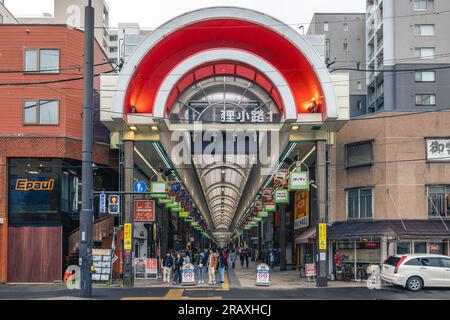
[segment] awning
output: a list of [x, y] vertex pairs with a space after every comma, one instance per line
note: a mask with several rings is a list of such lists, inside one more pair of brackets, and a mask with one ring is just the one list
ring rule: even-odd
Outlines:
[[334, 222], [329, 231], [328, 238], [332, 240], [354, 239], [367, 238], [387, 237], [391, 238], [414, 239], [428, 239], [433, 238], [450, 239], [450, 220], [438, 220], [402, 220], [388, 220], [360, 221], [352, 221]]
[[316, 236], [316, 226], [312, 226], [314, 227], [310, 227], [307, 229], [301, 234], [295, 238], [295, 243], [298, 244], [305, 244], [310, 242], [310, 240], [315, 238]]

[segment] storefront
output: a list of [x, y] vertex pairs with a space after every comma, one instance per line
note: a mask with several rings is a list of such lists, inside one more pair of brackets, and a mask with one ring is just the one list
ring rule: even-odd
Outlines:
[[[62, 279], [63, 271], [71, 260], [70, 256], [69, 239], [72, 233], [78, 228], [81, 196], [81, 162], [66, 159], [52, 158], [8, 158], [9, 171], [8, 184], [8, 282], [52, 282]], [[94, 183], [97, 190], [112, 188], [114, 181], [114, 175], [111, 170], [98, 167], [95, 173]], [[96, 209], [96, 220], [102, 218]]]

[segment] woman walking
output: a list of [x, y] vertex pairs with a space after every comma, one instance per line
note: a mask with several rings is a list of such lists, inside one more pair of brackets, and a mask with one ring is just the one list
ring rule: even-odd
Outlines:
[[177, 253], [174, 263], [174, 274], [173, 285], [176, 285], [181, 283], [182, 281], [182, 269], [184, 261], [180, 253]]

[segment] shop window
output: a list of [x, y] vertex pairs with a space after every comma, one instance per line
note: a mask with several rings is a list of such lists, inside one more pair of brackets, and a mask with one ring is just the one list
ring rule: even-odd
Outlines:
[[59, 125], [59, 101], [55, 100], [40, 100], [38, 101], [25, 101], [24, 104], [23, 119], [23, 123], [27, 125]]
[[373, 163], [373, 141], [368, 141], [364, 142], [357, 143], [345, 145], [346, 157], [346, 168], [358, 167], [363, 166], [371, 166]]
[[444, 250], [443, 245], [443, 243], [430, 243], [429, 246], [429, 253], [432, 254], [438, 254], [442, 255]]
[[372, 218], [373, 213], [372, 188], [361, 188], [359, 189], [353, 189], [347, 190], [347, 215], [348, 219], [368, 219]]
[[430, 218], [439, 217], [450, 217], [450, 186], [430, 186], [426, 189], [428, 189], [428, 215]]
[[400, 242], [398, 243], [397, 244], [397, 254], [409, 254], [410, 252], [410, 243], [408, 242]]
[[427, 252], [427, 243], [425, 242], [418, 242], [414, 243], [414, 253], [417, 254], [426, 254]]
[[24, 61], [25, 65], [24, 70], [26, 72], [53, 73], [59, 73], [60, 61], [60, 54], [59, 49], [25, 49], [25, 57]]

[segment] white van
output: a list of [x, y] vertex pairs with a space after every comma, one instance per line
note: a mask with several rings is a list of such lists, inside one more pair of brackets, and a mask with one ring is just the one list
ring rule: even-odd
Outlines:
[[440, 255], [428, 254], [407, 254], [403, 255], [394, 255], [385, 260], [381, 269], [381, 280], [404, 287], [412, 291], [418, 291], [425, 287], [450, 287], [450, 257]]

